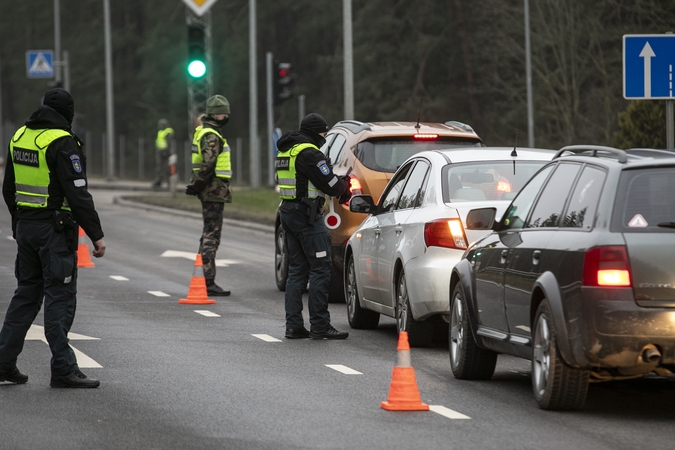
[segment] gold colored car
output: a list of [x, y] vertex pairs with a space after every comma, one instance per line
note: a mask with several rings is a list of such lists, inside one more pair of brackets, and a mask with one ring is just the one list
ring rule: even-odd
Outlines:
[[[350, 174], [352, 195], [367, 194], [377, 201], [388, 182], [401, 164], [414, 154], [426, 150], [439, 150], [458, 147], [484, 147], [482, 140], [469, 125], [454, 121], [441, 123], [389, 122], [362, 122], [351, 120], [337, 122], [328, 132], [325, 145], [321, 149], [337, 175]], [[349, 238], [367, 216], [349, 211], [349, 203], [340, 205], [337, 198], [329, 198], [325, 206], [325, 220], [332, 242], [333, 273], [329, 296], [329, 302], [344, 302], [343, 271], [344, 248]], [[284, 291], [288, 272], [288, 258], [285, 248], [283, 231], [277, 214], [275, 229], [275, 272], [277, 287]]]

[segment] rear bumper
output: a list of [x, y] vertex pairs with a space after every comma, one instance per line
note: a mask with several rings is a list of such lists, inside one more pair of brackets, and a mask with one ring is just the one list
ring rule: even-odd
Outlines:
[[[648, 366], [675, 365], [675, 308], [648, 308], [637, 305], [632, 289], [582, 288], [579, 305], [579, 314], [570, 314], [568, 309], [567, 330], [573, 356], [579, 366], [593, 368], [634, 369], [638, 372], [650, 371]], [[660, 356], [658, 361], [652, 360], [649, 364], [643, 358], [643, 352], [652, 346], [658, 349]]]

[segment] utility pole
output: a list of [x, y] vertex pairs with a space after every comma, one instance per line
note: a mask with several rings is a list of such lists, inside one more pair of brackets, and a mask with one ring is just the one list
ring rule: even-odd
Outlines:
[[61, 38], [60, 15], [60, 0], [54, 0], [54, 31], [55, 35], [54, 42], [55, 43], [54, 56], [55, 61], [53, 63], [54, 66], [55, 80], [58, 87], [61, 83], [62, 79], [61, 74], [61, 66], [62, 62], [61, 53]]
[[353, 68], [353, 57], [352, 26], [352, 0], [343, 0], [343, 25], [344, 57], [344, 119], [349, 120], [354, 120], [354, 91]]
[[273, 54], [270, 52], [266, 52], [266, 98], [267, 120], [267, 133], [268, 153], [268, 186], [274, 187], [275, 163], [275, 155], [273, 133], [274, 124], [273, 105], [273, 97], [274, 93], [273, 86]]
[[258, 120], [257, 115], [258, 111], [257, 98], [257, 64], [256, 49], [257, 45], [256, 36], [256, 0], [249, 0], [249, 66], [250, 108], [250, 128], [249, 132], [250, 138], [250, 159], [249, 163], [250, 175], [250, 188], [258, 188], [260, 185], [260, 171], [261, 161], [257, 136], [258, 130]]
[[111, 33], [110, 14], [110, 7], [109, 0], [104, 0], [104, 26], [105, 48], [105, 62], [106, 84], [106, 102], [107, 106], [106, 110], [107, 136], [107, 179], [112, 182], [114, 178], [115, 159], [114, 156], [114, 119], [112, 67]]
[[528, 147], [533, 148], [535, 144], [534, 135], [533, 103], [532, 84], [531, 50], [530, 31], [529, 4], [529, 0], [524, 0], [525, 41], [526, 65], [527, 102], [527, 113], [528, 135]]

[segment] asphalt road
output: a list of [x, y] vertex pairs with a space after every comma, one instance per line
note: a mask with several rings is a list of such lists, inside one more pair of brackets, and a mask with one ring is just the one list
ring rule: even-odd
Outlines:
[[[99, 390], [66, 390], [49, 388], [49, 348], [40, 338], [41, 313], [19, 359], [19, 368], [31, 377], [26, 385], [0, 384], [0, 449], [411, 449], [603, 449], [670, 448], [675, 437], [675, 381], [663, 379], [592, 384], [585, 410], [565, 413], [540, 411], [532, 397], [528, 362], [501, 355], [493, 380], [481, 382], [456, 381], [450, 371], [446, 343], [440, 342], [431, 348], [411, 350], [421, 398], [436, 410], [427, 412], [388, 412], [379, 407], [388, 394], [396, 357], [397, 336], [393, 320], [385, 319], [375, 331], [349, 330], [344, 305], [329, 305], [334, 326], [351, 332], [347, 341], [284, 340], [283, 294], [274, 285], [273, 234], [230, 224], [223, 232], [216, 282], [232, 291], [232, 297], [218, 299], [214, 305], [184, 305], [177, 302], [187, 295], [201, 228], [201, 220], [112, 204], [113, 192], [94, 190], [94, 195], [103, 223], [108, 249], [105, 258], [94, 260], [96, 267], [79, 269], [78, 311], [70, 338], [84, 372], [102, 381]], [[15, 286], [13, 270], [16, 243], [11, 239], [8, 212], [0, 207], [0, 320], [4, 315]]]

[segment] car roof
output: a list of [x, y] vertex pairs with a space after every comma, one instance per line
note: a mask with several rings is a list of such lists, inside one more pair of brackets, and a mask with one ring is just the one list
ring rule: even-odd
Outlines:
[[349, 120], [345, 120], [335, 124], [332, 128], [343, 128], [355, 134], [364, 133], [363, 140], [371, 137], [394, 136], [411, 136], [416, 133], [425, 134], [437, 134], [445, 136], [464, 137], [480, 140], [478, 136], [470, 126], [457, 121], [449, 121], [445, 123], [413, 122], [402, 122], [398, 121], [384, 122], [362, 122]]
[[591, 145], [574, 145], [561, 148], [556, 154], [555, 159], [572, 160], [582, 162], [593, 162], [600, 163], [606, 166], [621, 166], [622, 171], [624, 169], [646, 167], [658, 167], [675, 165], [675, 152], [665, 150], [638, 148], [623, 150], [610, 147]]
[[[556, 153], [554, 149], [524, 148], [516, 147], [517, 157], [510, 156], [514, 149], [513, 147], [467, 147], [465, 148], [455, 148], [440, 150], [428, 151], [430, 152], [442, 154], [453, 163], [475, 161], [516, 160], [531, 160], [550, 161]], [[416, 155], [421, 155], [428, 152], [421, 152]]]

